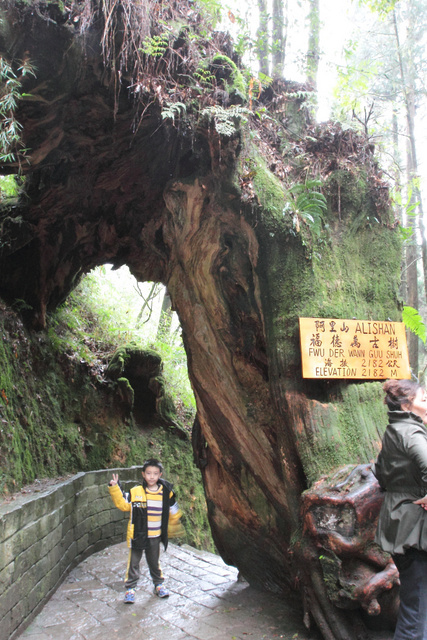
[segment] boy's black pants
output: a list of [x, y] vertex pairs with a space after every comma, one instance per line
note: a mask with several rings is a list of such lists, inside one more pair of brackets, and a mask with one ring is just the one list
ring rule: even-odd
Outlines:
[[[159, 563], [160, 549], [160, 537], [156, 537], [154, 538], [149, 538], [147, 544], [145, 551], [146, 559], [150, 574], [154, 584], [156, 586], [164, 582], [163, 574]], [[143, 554], [143, 550], [130, 548], [130, 552], [127, 571], [125, 581], [125, 585], [127, 589], [131, 589], [135, 588], [140, 576], [140, 562]]]

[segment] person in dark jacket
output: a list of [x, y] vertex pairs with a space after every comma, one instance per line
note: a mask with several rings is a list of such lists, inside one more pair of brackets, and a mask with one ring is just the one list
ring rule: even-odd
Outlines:
[[135, 603], [135, 590], [140, 574], [140, 563], [144, 550], [150, 574], [154, 585], [154, 593], [161, 598], [169, 596], [169, 592], [164, 585], [164, 577], [159, 563], [160, 549], [160, 541], [166, 550], [168, 543], [168, 535], [173, 536], [182, 535], [183, 529], [180, 520], [182, 514], [178, 506], [171, 484], [161, 478], [163, 470], [163, 464], [158, 459], [150, 459], [145, 462], [142, 468], [143, 483], [130, 489], [129, 493], [123, 492], [119, 483], [118, 474], [113, 474], [112, 479], [109, 484], [109, 491], [116, 507], [123, 511], [130, 511], [130, 516], [127, 531], [127, 541], [130, 551], [127, 571], [125, 581], [126, 590], [124, 602], [130, 604]]
[[417, 383], [409, 380], [389, 380], [384, 383], [385, 401], [389, 410], [389, 422], [383, 437], [382, 448], [374, 467], [374, 472], [385, 495], [380, 512], [375, 540], [383, 550], [391, 554], [399, 572], [400, 582], [400, 605], [394, 640], [427, 640], [427, 437], [427, 391]]

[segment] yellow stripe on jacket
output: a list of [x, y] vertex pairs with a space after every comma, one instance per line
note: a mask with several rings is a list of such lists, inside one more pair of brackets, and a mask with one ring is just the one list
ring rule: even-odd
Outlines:
[[168, 536], [172, 538], [178, 537], [182, 536], [185, 532], [184, 528], [180, 521], [183, 514], [179, 507], [177, 503], [176, 503], [170, 507], [169, 519], [168, 524]]
[[131, 489], [129, 494], [130, 501], [126, 500], [119, 486], [117, 485], [109, 486], [109, 492], [116, 507], [122, 511], [126, 512], [130, 512], [130, 515], [127, 528], [127, 543], [128, 547], [131, 547], [131, 541], [134, 536], [134, 526], [132, 523], [132, 502], [146, 502], [146, 496], [144, 488], [140, 485]]

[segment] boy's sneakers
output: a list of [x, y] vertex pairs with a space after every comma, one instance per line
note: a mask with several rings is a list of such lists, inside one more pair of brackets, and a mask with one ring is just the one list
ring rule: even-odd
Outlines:
[[158, 585], [156, 585], [154, 589], [154, 594], [161, 598], [169, 597], [170, 593], [166, 587], [162, 584]]
[[135, 591], [134, 589], [130, 589], [126, 591], [124, 598], [124, 603], [131, 604], [133, 604], [135, 601]]

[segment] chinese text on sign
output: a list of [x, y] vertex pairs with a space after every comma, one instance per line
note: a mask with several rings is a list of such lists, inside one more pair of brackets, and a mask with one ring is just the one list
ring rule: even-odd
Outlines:
[[316, 378], [399, 379], [407, 379], [411, 377], [404, 324], [399, 322], [313, 318], [299, 318], [303, 378]]

